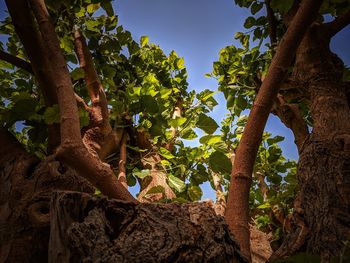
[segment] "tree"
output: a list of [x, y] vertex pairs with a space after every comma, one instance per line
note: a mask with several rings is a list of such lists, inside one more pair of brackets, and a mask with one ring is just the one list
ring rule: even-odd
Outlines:
[[[298, 1], [281, 4], [276, 1], [236, 1], [240, 6], [250, 7], [253, 15], [265, 6], [267, 11], [260, 18], [248, 17], [244, 26], [255, 31], [235, 34], [244, 48], [231, 46], [223, 49], [211, 75], [218, 78], [220, 90], [224, 93], [230, 113], [220, 126], [207, 114], [217, 105], [213, 91], [207, 90], [197, 93], [187, 90], [186, 71], [183, 60], [173, 50], [168, 56], [145, 36], [137, 43], [120, 24], [109, 0], [46, 1], [40, 0], [7, 0], [9, 15], [0, 26], [0, 31], [9, 36], [0, 49], [1, 69], [1, 119], [0, 140], [3, 146], [1, 150], [1, 221], [1, 259], [14, 262], [20, 257], [32, 262], [37, 260], [58, 262], [100, 259], [107, 262], [121, 258], [134, 262], [141, 259], [187, 262], [212, 260], [246, 262], [223, 220], [206, 204], [190, 203], [200, 200], [202, 195], [200, 184], [209, 180], [217, 194], [216, 213], [222, 215], [226, 212], [226, 221], [240, 243], [243, 254], [250, 258], [248, 222], [252, 216], [257, 226], [266, 231], [272, 231], [276, 239], [284, 239], [284, 243], [274, 256], [282, 258], [300, 251], [305, 241], [309, 251], [319, 254], [326, 260], [341, 253], [347, 232], [347, 212], [349, 185], [346, 180], [347, 140], [348, 101], [344, 101], [347, 87], [341, 80], [344, 67], [327, 47], [331, 37], [349, 22], [348, 1], [325, 2], [318, 14], [333, 12], [337, 18], [333, 22], [322, 24], [322, 18], [315, 18], [320, 1]], [[292, 129], [301, 156], [297, 173], [296, 162], [284, 159], [278, 143], [285, 138], [262, 132], [269, 112], [276, 114], [286, 126]], [[249, 159], [245, 178], [254, 176], [253, 185], [235, 183], [242, 159], [242, 146], [247, 142], [254, 145], [244, 158]], [[242, 111], [251, 109], [255, 96], [264, 102], [263, 110], [252, 109], [250, 118], [243, 116]], [[185, 146], [183, 141], [197, 138], [197, 128], [204, 132], [198, 147]], [[128, 187], [139, 183], [140, 191], [136, 198], [129, 193]], [[259, 42], [258, 47], [250, 48], [250, 32]], [[299, 191], [291, 215], [298, 173]], [[309, 50], [322, 50], [322, 61]], [[272, 44], [263, 49], [262, 44], [269, 35]], [[327, 116], [330, 106], [337, 117]], [[260, 121], [259, 130], [253, 125], [257, 117]], [[240, 210], [232, 211], [233, 205], [242, 205]], [[324, 83], [330, 83], [334, 90], [329, 90]], [[311, 136], [308, 131], [308, 125], [314, 128]], [[332, 160], [325, 155], [332, 152]], [[324, 98], [327, 103], [316, 103]], [[322, 173], [329, 170], [337, 173]], [[330, 202], [335, 210], [329, 209]], [[343, 203], [336, 203], [342, 197]]]
[[[316, 19], [315, 14], [322, 1], [286, 1], [282, 3], [275, 1], [235, 1], [242, 6], [249, 7], [253, 15], [265, 6], [267, 12], [259, 18], [248, 17], [244, 25], [252, 30], [246, 34], [241, 33], [235, 34], [246, 50], [239, 50], [229, 47], [222, 50], [220, 61], [216, 62], [213, 74], [219, 77], [221, 87], [231, 105], [232, 92], [237, 94], [234, 105], [239, 103], [238, 99], [251, 101], [255, 94], [246, 90], [258, 90], [246, 127], [236, 153], [228, 199], [226, 218], [231, 229], [240, 241], [244, 253], [249, 256], [249, 231], [248, 227], [249, 217], [248, 200], [253, 168], [267, 118], [271, 111], [279, 117], [283, 123], [293, 131], [300, 156], [297, 174], [299, 185], [298, 195], [295, 199], [291, 230], [280, 249], [275, 252], [274, 258], [283, 257], [297, 252], [304, 246], [312, 253], [321, 254], [324, 261], [329, 261], [332, 256], [338, 256], [348, 237], [347, 223], [339, 218], [349, 217], [342, 212], [348, 205], [347, 163], [349, 158], [345, 145], [349, 131], [345, 119], [349, 119], [348, 86], [346, 79], [348, 70], [337, 56], [330, 51], [329, 44], [334, 35], [349, 24], [349, 1], [324, 1]], [[255, 40], [270, 37], [270, 44], [262, 55], [259, 50], [262, 42], [255, 48], [249, 49], [250, 32]], [[332, 22], [324, 23], [322, 15], [331, 14], [336, 17]], [[305, 117], [311, 118], [313, 123], [306, 123]], [[312, 133], [308, 134], [308, 126], [312, 126]], [[238, 58], [239, 54], [245, 56], [242, 60]], [[340, 147], [337, 137], [343, 142]]]
[[[246, 262], [223, 220], [215, 214], [209, 204], [189, 204], [181, 206], [177, 204], [147, 206], [138, 203], [154, 201], [166, 203], [171, 199], [181, 202], [200, 200], [202, 193], [199, 184], [205, 180], [205, 174], [185, 184], [190, 174], [199, 174], [197, 150], [187, 151], [178, 138], [195, 138], [194, 125], [211, 134], [219, 127], [214, 120], [205, 114], [217, 103], [209, 90], [198, 94], [187, 92], [186, 71], [183, 60], [173, 51], [167, 57], [158, 46], [148, 43], [148, 37], [142, 37], [139, 45], [117, 22], [110, 1], [66, 1], [62, 2], [34, 0], [6, 1], [10, 15], [1, 26], [1, 31], [10, 37], [0, 55], [2, 79], [1, 140], [4, 146], [1, 152], [1, 223], [1, 261], [16, 262], [20, 258], [30, 262], [95, 260], [96, 252], [106, 262], [122, 259], [132, 262], [146, 258], [152, 261], [159, 259], [166, 261], [211, 260]], [[127, 190], [128, 185], [136, 184], [137, 179], [141, 187], [137, 201]], [[116, 249], [115, 243], [129, 243], [129, 248]], [[101, 194], [123, 202], [111, 202], [103, 197], [95, 198]], [[95, 14], [102, 8], [108, 16]]]

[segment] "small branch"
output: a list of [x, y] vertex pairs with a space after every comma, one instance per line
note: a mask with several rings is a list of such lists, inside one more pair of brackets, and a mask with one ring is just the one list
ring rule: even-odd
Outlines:
[[23, 69], [32, 74], [33, 74], [33, 71], [30, 63], [15, 56], [5, 52], [1, 50], [0, 51], [0, 60], [6, 61], [7, 62], [19, 68]]
[[270, 5], [271, 0], [265, 0], [266, 9], [267, 13], [267, 18], [269, 25], [269, 34], [271, 45], [273, 48], [277, 43], [277, 21], [273, 11]]
[[85, 79], [89, 94], [91, 99], [94, 116], [93, 115], [94, 121], [98, 124], [102, 123], [108, 126], [108, 105], [106, 97], [104, 90], [97, 73], [95, 69], [91, 54], [87, 46], [86, 41], [84, 37], [79, 30], [74, 30], [74, 40], [75, 50], [81, 67], [84, 71], [85, 75]]
[[340, 31], [350, 24], [350, 10], [344, 14], [338, 17], [334, 20], [331, 22], [325, 24], [325, 26], [329, 28], [331, 37], [335, 35]]
[[268, 201], [267, 200], [267, 196], [269, 191], [269, 188], [265, 181], [265, 177], [263, 173], [259, 171], [258, 171], [254, 173], [255, 177], [257, 178], [259, 187], [263, 197], [264, 202]]
[[125, 188], [128, 189], [128, 186], [126, 178], [126, 170], [127, 154], [127, 148], [126, 150], [127, 142], [127, 133], [124, 133], [121, 141], [120, 148], [120, 153], [119, 168], [119, 172], [118, 179]]
[[[171, 138], [167, 144], [166, 144], [165, 148], [171, 152], [174, 148], [174, 144], [177, 136], [178, 130], [177, 128], [173, 128], [172, 126], [171, 131]], [[180, 118], [182, 114], [181, 107], [181, 100], [179, 99], [176, 104], [173, 114], [172, 119]]]
[[75, 95], [76, 101], [78, 106], [82, 106], [85, 110], [89, 112], [90, 110], [90, 108], [85, 102], [79, 95], [75, 93]]
[[290, 104], [286, 103], [282, 95], [278, 94], [274, 109], [272, 112], [277, 115], [285, 126], [291, 129], [294, 135], [295, 143], [297, 146], [299, 154], [301, 153], [302, 147], [305, 141], [309, 134], [308, 128], [306, 122], [303, 118], [301, 114], [300, 110], [297, 104]]
[[210, 172], [212, 176], [214, 188], [216, 195], [216, 201], [214, 207], [216, 214], [223, 216], [224, 216], [226, 207], [226, 200], [222, 187], [220, 177], [219, 175], [211, 170], [210, 171]]

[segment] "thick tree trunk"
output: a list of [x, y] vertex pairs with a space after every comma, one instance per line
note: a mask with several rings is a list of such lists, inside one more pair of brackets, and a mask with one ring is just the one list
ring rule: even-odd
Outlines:
[[0, 140], [2, 144], [0, 151], [0, 262], [147, 262], [247, 262], [240, 254], [238, 245], [231, 235], [223, 218], [216, 215], [212, 207], [206, 203], [182, 204], [138, 204], [93, 197], [94, 189], [89, 182], [58, 162], [50, 158], [41, 161], [24, 151], [9, 133], [0, 129]]
[[338, 256], [344, 243], [350, 236], [350, 120], [350, 112], [347, 100], [345, 86], [342, 82], [343, 65], [339, 58], [329, 51], [329, 40], [325, 37], [327, 33], [323, 27], [316, 25], [308, 31], [298, 51], [294, 73], [294, 77], [308, 83], [308, 90], [311, 96], [311, 112], [313, 119], [313, 131], [301, 149], [298, 170], [299, 192], [295, 202], [295, 211], [293, 217], [293, 229], [281, 247], [276, 253], [274, 257], [283, 257], [294, 253], [301, 249], [321, 255], [324, 262], [328, 262], [332, 256]]
[[49, 210], [51, 194], [53, 189], [57, 189], [72, 190], [92, 193], [94, 189], [86, 180], [76, 175], [74, 171], [61, 166], [59, 163], [49, 159], [42, 161], [25, 152], [15, 140], [8, 132], [1, 130], [0, 135], [0, 140], [3, 147], [0, 150], [0, 184], [0, 262], [47, 262], [47, 248], [49, 237], [50, 224], [49, 219]]
[[53, 195], [51, 206], [51, 226], [49, 256], [50, 262], [182, 262], [247, 262], [239, 255], [237, 243], [233, 239], [222, 217], [218, 217], [208, 203], [176, 204], [137, 204], [114, 200], [109, 200], [75, 192], [58, 192]]

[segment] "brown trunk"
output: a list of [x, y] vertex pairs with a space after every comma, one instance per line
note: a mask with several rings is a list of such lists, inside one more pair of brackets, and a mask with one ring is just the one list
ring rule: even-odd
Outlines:
[[207, 203], [157, 205], [149, 204], [136, 205], [136, 203], [92, 197], [94, 189], [89, 182], [77, 175], [74, 171], [51, 159], [41, 161], [24, 151], [14, 137], [4, 130], [0, 130], [0, 153], [0, 261], [5, 263], [22, 262], [26, 263], [51, 262], [137, 262], [159, 262], [247, 262], [240, 254], [238, 245], [231, 235], [222, 217], [218, 217]]
[[51, 205], [51, 225], [49, 255], [49, 262], [132, 262], [248, 262], [238, 253], [238, 245], [232, 238], [222, 217], [217, 217], [211, 206], [205, 203], [181, 204], [137, 204], [102, 198], [98, 198], [85, 194], [70, 192], [59, 192], [54, 194]]
[[312, 23], [318, 12], [321, 2], [316, 0], [306, 0], [302, 2], [300, 7], [283, 38], [281, 40], [276, 53], [273, 58], [267, 75], [263, 82], [252, 108], [245, 129], [238, 147], [236, 153], [235, 165], [233, 167], [228, 196], [225, 218], [232, 231], [239, 241], [244, 255], [250, 258], [249, 217], [249, 195], [252, 178], [252, 174], [257, 152], [260, 144], [264, 128], [269, 115], [278, 92], [280, 84], [284, 81], [295, 54], [297, 48], [310, 24]]
[[49, 217], [50, 201], [52, 190], [57, 189], [72, 190], [93, 193], [94, 189], [87, 181], [76, 175], [74, 171], [61, 166], [59, 163], [52, 160], [45, 160], [40, 162], [37, 158], [25, 152], [12, 136], [7, 132], [0, 129], [0, 140], [2, 147], [0, 151], [0, 258], [0, 262], [47, 262], [47, 249], [49, 238], [50, 224]]
[[303, 79], [305, 83], [309, 83], [308, 90], [311, 95], [311, 112], [314, 123], [312, 133], [306, 141], [301, 152], [298, 170], [299, 191], [295, 203], [295, 211], [293, 215], [293, 229], [279, 250], [275, 253], [274, 257], [284, 257], [302, 249], [321, 255], [324, 262], [328, 262], [332, 256], [338, 256], [345, 242], [350, 236], [350, 169], [350, 112], [346, 94], [345, 87], [341, 81], [343, 70], [343, 65], [339, 58], [329, 51], [329, 39], [324, 27], [315, 25], [308, 32], [298, 50], [296, 64], [293, 74], [295, 78]]

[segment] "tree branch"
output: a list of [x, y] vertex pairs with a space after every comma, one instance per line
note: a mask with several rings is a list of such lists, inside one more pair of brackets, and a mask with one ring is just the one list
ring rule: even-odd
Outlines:
[[267, 18], [269, 25], [269, 34], [271, 45], [272, 47], [276, 45], [277, 43], [277, 21], [273, 11], [270, 5], [271, 0], [265, 0], [266, 10], [267, 14]]
[[99, 124], [102, 123], [105, 125], [108, 125], [108, 105], [104, 89], [99, 78], [94, 66], [93, 60], [90, 52], [87, 46], [86, 41], [84, 37], [79, 30], [74, 30], [74, 38], [75, 50], [81, 67], [84, 71], [85, 75], [85, 80], [92, 103], [92, 107], [94, 110], [94, 121]]
[[297, 49], [305, 33], [316, 17], [322, 1], [316, 0], [303, 0], [297, 12], [280, 42], [275, 55], [272, 60], [268, 73], [262, 84], [252, 108], [240, 142], [237, 149], [235, 161], [233, 168], [229, 190], [226, 212], [225, 217], [230, 229], [241, 244], [242, 253], [250, 259], [250, 250], [249, 215], [249, 195], [252, 178], [253, 169], [258, 149], [261, 142], [263, 131], [274, 101], [278, 93], [279, 87], [288, 73], [288, 69], [294, 58]]
[[45, 5], [44, 0], [29, 0], [40, 31], [46, 46], [47, 51], [50, 58], [54, 63], [51, 64], [52, 69], [56, 74], [54, 85], [57, 92], [61, 126], [61, 145], [57, 152], [56, 157], [75, 169], [79, 174], [87, 179], [103, 193], [109, 197], [134, 202], [136, 201], [117, 179], [108, 164], [103, 163], [89, 152], [82, 142], [80, 130], [78, 111], [75, 95], [66, 62], [60, 47], [58, 38]]
[[[16, 32], [20, 39], [24, 47], [26, 53], [31, 63], [30, 69], [34, 72], [35, 76], [43, 95], [46, 107], [50, 107], [58, 103], [56, 91], [54, 88], [54, 82], [55, 74], [52, 72], [50, 62], [47, 58], [47, 52], [44, 46], [42, 37], [38, 31], [30, 12], [28, 12], [29, 8], [28, 3], [24, 0], [6, 0], [6, 4], [12, 19]], [[53, 152], [56, 147], [60, 144], [60, 129], [59, 124], [48, 125], [48, 152]]]
[[348, 25], [350, 24], [350, 10], [344, 14], [338, 17], [331, 22], [324, 24], [329, 28], [330, 32], [330, 35], [331, 37], [335, 35], [344, 28]]
[[276, 114], [285, 125], [287, 127], [291, 129], [294, 135], [295, 143], [297, 146], [299, 154], [301, 153], [302, 147], [305, 141], [309, 134], [308, 128], [306, 122], [303, 118], [300, 112], [299, 108], [297, 104], [290, 104], [286, 103], [282, 95], [279, 94], [277, 97], [276, 103], [272, 113]]
[[124, 132], [121, 142], [120, 147], [120, 158], [118, 166], [119, 170], [118, 180], [120, 181], [123, 186], [124, 186], [127, 190], [128, 186], [126, 178], [126, 168], [125, 168], [127, 160], [127, 150], [126, 145], [127, 147], [127, 133]]
[[15, 56], [5, 52], [1, 50], [0, 51], [0, 60], [6, 61], [7, 62], [19, 68], [23, 69], [32, 74], [33, 74], [33, 71], [30, 63]]

